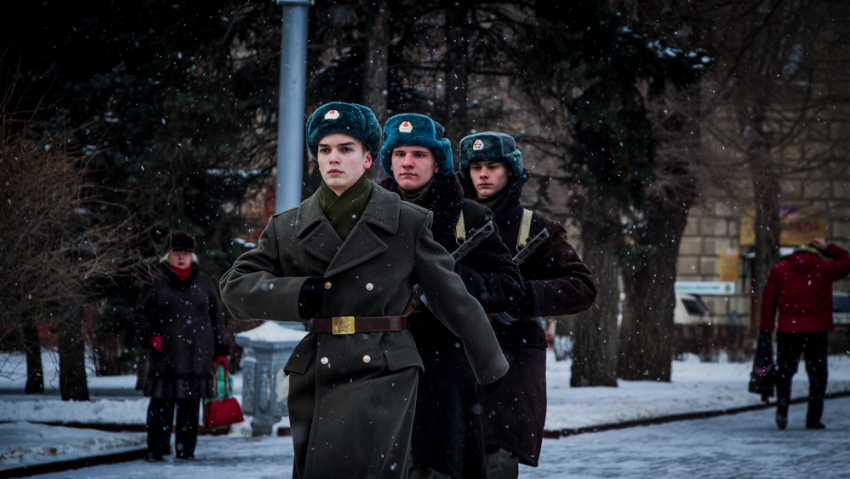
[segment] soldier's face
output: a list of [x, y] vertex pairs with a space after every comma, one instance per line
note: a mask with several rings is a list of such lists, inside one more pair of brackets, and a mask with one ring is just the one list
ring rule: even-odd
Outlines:
[[318, 163], [323, 181], [335, 194], [340, 195], [356, 182], [370, 166], [372, 162], [371, 153], [365, 150], [362, 143], [353, 137], [338, 133], [329, 135], [321, 139], [318, 145]]
[[393, 150], [391, 158], [391, 170], [399, 187], [405, 190], [414, 190], [420, 188], [430, 181], [439, 170], [434, 153], [428, 148], [417, 146], [400, 146]]
[[470, 176], [479, 198], [489, 198], [499, 193], [507, 184], [510, 174], [503, 163], [495, 162], [480, 162], [470, 164]]

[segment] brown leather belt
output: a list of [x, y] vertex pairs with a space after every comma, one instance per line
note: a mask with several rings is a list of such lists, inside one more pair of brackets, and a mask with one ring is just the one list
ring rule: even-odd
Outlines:
[[348, 334], [374, 332], [397, 331], [402, 331], [406, 329], [406, 321], [404, 316], [359, 317], [347, 316], [339, 316], [341, 317], [323, 318], [313, 318], [308, 321], [307, 326], [307, 330], [311, 332], [339, 334]]

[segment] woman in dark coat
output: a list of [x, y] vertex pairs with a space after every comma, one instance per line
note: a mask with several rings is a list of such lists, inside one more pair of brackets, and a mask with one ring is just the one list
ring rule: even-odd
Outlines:
[[512, 137], [499, 133], [481, 133], [464, 138], [460, 144], [460, 172], [465, 195], [492, 209], [503, 242], [514, 255], [519, 251], [520, 235], [531, 239], [546, 228], [550, 238], [520, 266], [525, 294], [518, 307], [509, 313], [518, 320], [510, 327], [492, 321], [497, 338], [510, 365], [510, 369], [501, 388], [493, 395], [479, 393], [487, 455], [488, 477], [518, 477], [518, 462], [535, 468], [538, 464], [547, 405], [545, 368], [547, 344], [544, 331], [536, 319], [542, 316], [573, 314], [589, 309], [598, 291], [591, 273], [567, 239], [567, 233], [561, 224], [535, 212], [530, 214], [530, 223], [523, 229], [524, 210], [520, 204], [521, 190], [531, 174], [522, 167], [521, 155]]
[[187, 232], [177, 231], [166, 236], [163, 249], [166, 253], [161, 269], [151, 282], [143, 287], [134, 315], [135, 328], [140, 339], [151, 348], [148, 358], [148, 372], [144, 390], [144, 395], [151, 398], [147, 415], [148, 450], [147, 461], [159, 461], [171, 451], [169, 445], [175, 407], [177, 411], [177, 422], [175, 448], [177, 459], [193, 459], [198, 429], [200, 400], [213, 396], [214, 364], [225, 364], [229, 348], [224, 339], [223, 314], [213, 281], [198, 269], [194, 253], [197, 243], [194, 237]]
[[[409, 316], [409, 327], [424, 365], [424, 371], [420, 373], [412, 439], [411, 478], [448, 476], [468, 479], [485, 477], [484, 444], [477, 395], [477, 384], [459, 339], [437, 320], [431, 312], [424, 306]], [[389, 176], [379, 184], [404, 200], [430, 210], [435, 217], [431, 229], [435, 240], [449, 252], [455, 250], [462, 241], [458, 237], [458, 223], [468, 239], [471, 230], [483, 227], [494, 216], [488, 209], [464, 197], [460, 182], [454, 174], [449, 140], [442, 138], [442, 126], [423, 115], [405, 113], [389, 118], [384, 131], [384, 145], [381, 151], [382, 167]], [[454, 266], [470, 295], [477, 299], [486, 313], [503, 312], [513, 308], [523, 295], [518, 269], [496, 231]]]

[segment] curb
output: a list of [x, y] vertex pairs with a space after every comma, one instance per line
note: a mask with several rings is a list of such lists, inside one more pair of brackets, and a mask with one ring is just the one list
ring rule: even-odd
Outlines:
[[[98, 430], [106, 432], [146, 432], [146, 425], [142, 424], [93, 423], [67, 422], [51, 421], [25, 421], [32, 424], [37, 424], [51, 426], [57, 426], [80, 429], [87, 429]], [[230, 430], [230, 426], [212, 429], [207, 429], [199, 425], [198, 436], [212, 436], [227, 435]], [[176, 428], [172, 425], [172, 434]]]
[[[555, 439], [589, 433], [623, 429], [634, 427], [665, 424], [675, 422], [710, 418], [772, 408], [776, 408], [776, 402], [761, 404], [716, 410], [688, 413], [683, 413], [638, 420], [633, 420], [599, 425], [574, 428], [568, 428], [557, 430], [544, 430], [542, 438]], [[824, 399], [831, 399], [845, 397], [850, 397], [850, 391], [825, 394]], [[790, 400], [790, 404], [798, 404], [808, 402], [808, 396]]]
[[17, 478], [79, 469], [96, 466], [134, 461], [144, 458], [147, 452], [146, 448], [142, 449], [134, 449], [115, 453], [68, 460], [28, 466], [24, 466], [5, 470], [0, 470], [0, 478]]

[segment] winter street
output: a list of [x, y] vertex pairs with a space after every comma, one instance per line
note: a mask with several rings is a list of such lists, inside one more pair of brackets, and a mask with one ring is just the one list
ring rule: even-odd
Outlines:
[[[540, 467], [536, 469], [521, 467], [519, 477], [530, 478], [568, 477], [572, 478], [649, 477], [730, 478], [800, 478], [804, 477], [835, 478], [847, 477], [847, 462], [850, 458], [850, 398], [827, 400], [824, 421], [830, 426], [821, 432], [804, 430], [805, 405], [791, 407], [791, 422], [787, 430], [780, 431], [773, 425], [773, 409], [702, 420], [689, 421], [544, 440]], [[288, 477], [292, 466], [291, 438], [201, 437], [196, 462], [182, 462], [172, 458], [161, 464], [150, 464], [140, 461], [39, 476], [46, 478], [110, 478], [121, 479], [151, 477], [188, 478], [271, 478]]]

